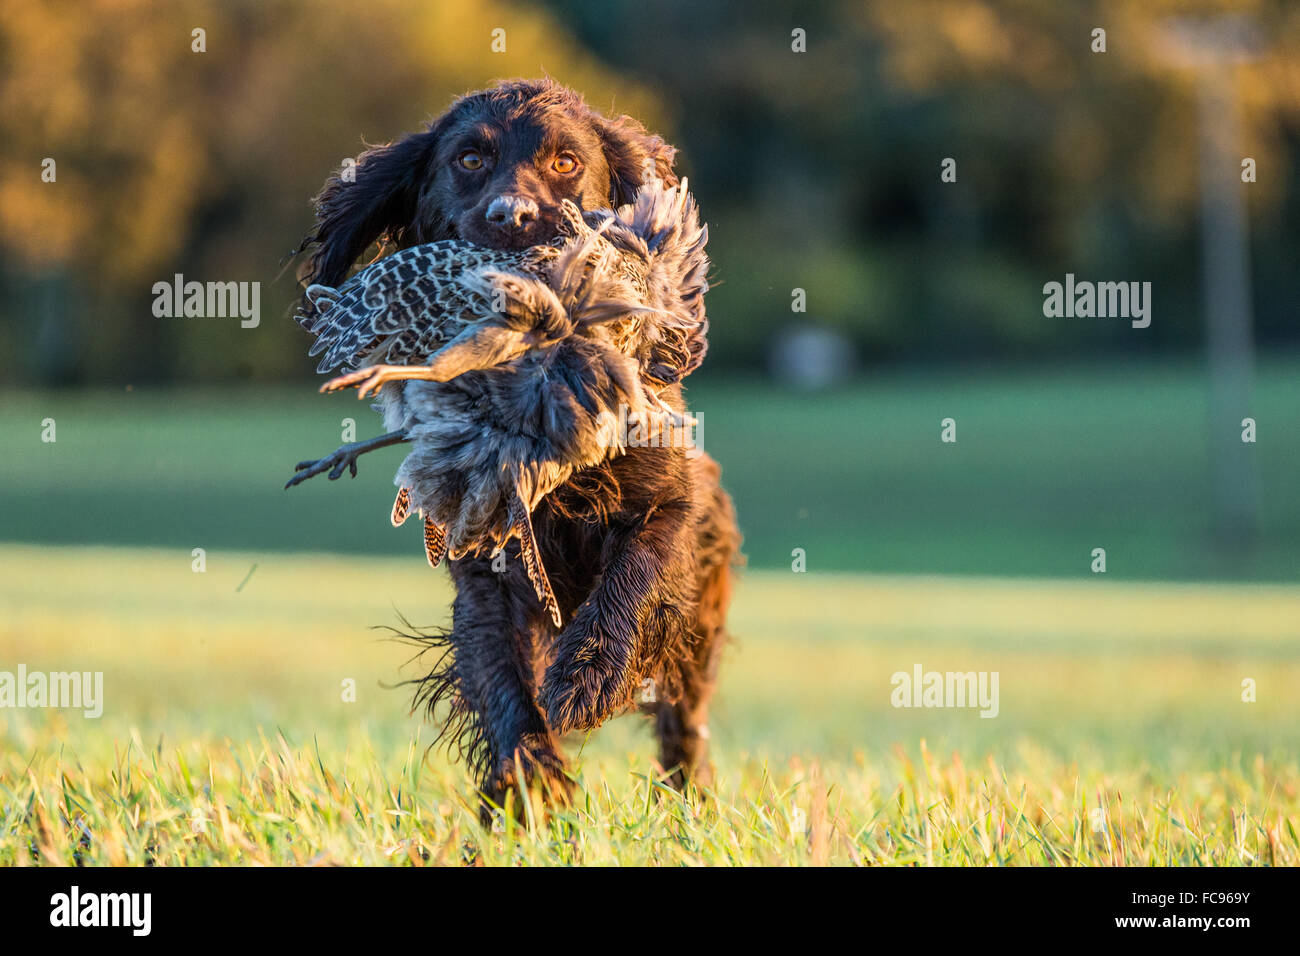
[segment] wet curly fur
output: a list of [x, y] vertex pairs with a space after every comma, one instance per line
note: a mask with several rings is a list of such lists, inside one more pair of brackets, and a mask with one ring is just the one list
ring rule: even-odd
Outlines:
[[[653, 718], [663, 766], [677, 786], [707, 776], [708, 705], [714, 688], [740, 540], [731, 501], [720, 485], [720, 469], [706, 454], [692, 456], [683, 448], [629, 447], [625, 454], [578, 471], [536, 505], [531, 521], [565, 624], [556, 628], [539, 603], [512, 543], [502, 572], [485, 556], [463, 556], [448, 563], [456, 591], [449, 630], [415, 635], [438, 657], [426, 676], [416, 681], [414, 705], [443, 714], [442, 738], [470, 765], [487, 808], [503, 805], [512, 787], [535, 783], [550, 799], [565, 800], [573, 786], [560, 751], [559, 735], [593, 727], [638, 703]], [[367, 248], [399, 248], [458, 237], [495, 248], [526, 248], [554, 236], [563, 198], [588, 211], [631, 203], [648, 167], [665, 184], [675, 185], [674, 149], [628, 116], [609, 120], [588, 107], [579, 95], [551, 81], [512, 81], [460, 98], [425, 131], [361, 154], [353, 183], [333, 176], [317, 197], [318, 224], [303, 246], [312, 250], [305, 280], [337, 287]], [[676, 410], [685, 408], [677, 369], [692, 370], [703, 356], [701, 340], [683, 356], [679, 342], [662, 366], [665, 402]], [[501, 225], [487, 215], [502, 195], [532, 200], [535, 218]], [[577, 173], [556, 177], [546, 165], [557, 148], [576, 155]], [[468, 177], [455, 161], [467, 149], [479, 150], [489, 160], [478, 175]]]

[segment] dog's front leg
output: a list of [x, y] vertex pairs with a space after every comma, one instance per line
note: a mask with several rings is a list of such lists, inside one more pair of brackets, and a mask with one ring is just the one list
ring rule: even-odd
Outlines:
[[[469, 720], [460, 744], [470, 757], [483, 797], [502, 807], [508, 792], [520, 786], [540, 785], [546, 798], [561, 802], [567, 798], [571, 786], [556, 739], [547, 726], [536, 700], [533, 660], [538, 633], [547, 626], [529, 584], [521, 571], [495, 573], [489, 559], [469, 558], [451, 562], [450, 569], [457, 591], [453, 606], [453, 625], [450, 637], [453, 655], [450, 671], [459, 705]], [[516, 810], [522, 805], [522, 794], [516, 794]]]
[[558, 733], [593, 728], [632, 702], [638, 683], [640, 663], [652, 657], [655, 649], [646, 645], [663, 643], [662, 629], [684, 626], [683, 610], [689, 606], [691, 596], [683, 592], [694, 578], [688, 539], [691, 510], [688, 501], [661, 504], [643, 523], [618, 531], [603, 549], [610, 556], [595, 587], [557, 639], [551, 662], [546, 671], [541, 697], [551, 729]]

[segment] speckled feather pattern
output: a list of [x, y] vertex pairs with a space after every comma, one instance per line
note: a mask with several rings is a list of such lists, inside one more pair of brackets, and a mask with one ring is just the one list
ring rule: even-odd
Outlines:
[[[310, 286], [300, 324], [318, 337], [311, 354], [324, 354], [319, 371], [442, 361], [463, 352], [453, 366], [464, 370], [448, 381], [411, 380], [385, 383], [376, 404], [388, 430], [407, 430], [412, 448], [394, 478], [400, 490], [393, 521], [414, 509], [426, 520], [426, 538], [452, 558], [495, 552], [513, 538], [526, 539], [515, 500], [528, 512], [576, 472], [622, 453], [622, 423], [663, 415], [656, 392], [678, 382], [698, 366], [705, 352], [704, 294], [707, 289], [707, 231], [685, 186], [665, 187], [651, 181], [628, 206], [582, 214], [570, 203], [561, 211], [565, 232], [550, 244], [516, 252], [487, 249], [457, 240], [434, 242], [395, 252], [360, 271], [340, 288]], [[523, 557], [538, 564], [540, 580], [528, 569], [541, 599], [549, 588], [536, 553]], [[479, 347], [491, 335], [492, 349]]]

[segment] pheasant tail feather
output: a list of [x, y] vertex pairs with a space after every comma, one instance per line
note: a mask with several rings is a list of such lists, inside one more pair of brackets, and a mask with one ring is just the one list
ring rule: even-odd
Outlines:
[[521, 557], [531, 583], [540, 602], [548, 612], [557, 627], [562, 626], [562, 620], [558, 605], [544, 567], [534, 534], [529, 511], [517, 491], [511, 497], [509, 508], [509, 517], [512, 528], [519, 537], [521, 545]]
[[424, 541], [426, 556], [430, 567], [436, 568], [446, 553], [446, 538], [444, 530], [431, 519], [426, 517], [424, 525]]
[[410, 509], [410, 496], [408, 488], [402, 487], [398, 492], [393, 505], [391, 515], [391, 522], [394, 527], [400, 527], [406, 520], [409, 515]]

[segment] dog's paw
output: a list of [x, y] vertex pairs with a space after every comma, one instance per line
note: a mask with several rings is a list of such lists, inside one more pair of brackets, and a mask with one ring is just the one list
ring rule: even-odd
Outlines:
[[518, 786], [520, 780], [519, 771], [523, 773], [523, 781], [530, 786], [537, 785], [547, 789], [556, 785], [566, 786], [570, 783], [563, 759], [553, 747], [551, 739], [529, 733], [512, 754], [504, 755], [498, 760], [492, 780], [499, 789], [508, 789]]
[[[480, 807], [480, 815], [485, 824], [492, 822], [497, 809], [506, 805], [508, 795], [518, 790], [522, 778], [526, 787], [537, 792], [544, 806], [562, 806], [571, 802], [574, 784], [562, 757], [555, 748], [553, 738], [548, 734], [527, 734], [513, 753], [499, 757], [488, 776], [480, 782], [480, 791], [484, 800]], [[519, 793], [515, 792], [513, 802], [517, 814], [522, 814], [522, 804]]]
[[560, 659], [547, 669], [541, 695], [549, 726], [558, 733], [595, 728], [622, 708], [631, 704], [631, 688], [624, 668], [597, 655], [591, 659], [573, 662]]

